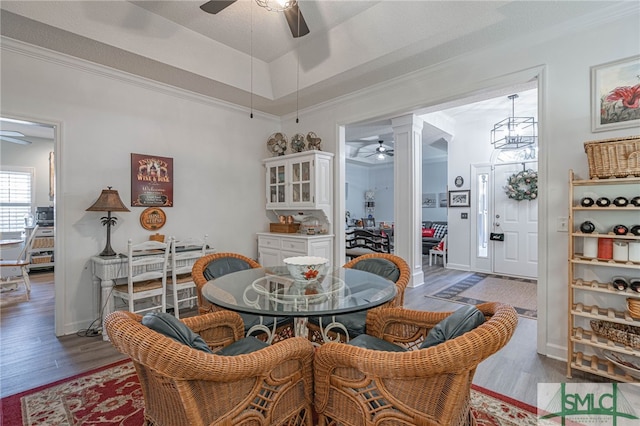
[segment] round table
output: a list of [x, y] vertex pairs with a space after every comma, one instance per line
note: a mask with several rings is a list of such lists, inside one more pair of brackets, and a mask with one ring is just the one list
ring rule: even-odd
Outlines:
[[[396, 293], [395, 283], [375, 274], [350, 268], [336, 268], [314, 281], [306, 282], [298, 282], [293, 279], [285, 266], [249, 269], [228, 274], [207, 282], [202, 289], [203, 296], [213, 304], [233, 311], [271, 317], [290, 317], [295, 319], [296, 327], [296, 335], [301, 335], [306, 328], [306, 316], [332, 316], [366, 310], [382, 305], [395, 297]], [[258, 330], [268, 332], [271, 341], [277, 321], [274, 321], [273, 330], [262, 324], [257, 325], [248, 330], [248, 335]], [[341, 328], [346, 334], [346, 328], [334, 320], [330, 328]]]

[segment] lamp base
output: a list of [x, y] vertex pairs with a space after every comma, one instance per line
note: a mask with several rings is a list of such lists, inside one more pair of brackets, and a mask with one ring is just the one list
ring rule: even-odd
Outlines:
[[104, 250], [98, 255], [101, 257], [113, 257], [117, 255], [117, 253], [110, 247], [112, 246], [106, 246]]

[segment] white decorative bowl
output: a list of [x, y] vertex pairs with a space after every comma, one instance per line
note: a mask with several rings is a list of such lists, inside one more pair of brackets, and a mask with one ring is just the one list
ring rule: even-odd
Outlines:
[[316, 280], [322, 275], [324, 275], [327, 269], [329, 263], [329, 259], [320, 257], [310, 256], [300, 256], [296, 257], [291, 257], [283, 259], [283, 261], [287, 267], [292, 277], [297, 281], [308, 282]]

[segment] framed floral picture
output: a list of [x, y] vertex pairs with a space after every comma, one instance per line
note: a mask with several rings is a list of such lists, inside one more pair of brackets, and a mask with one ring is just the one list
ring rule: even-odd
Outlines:
[[470, 207], [470, 190], [456, 190], [454, 191], [449, 191], [449, 207]]
[[591, 86], [592, 132], [596, 132], [640, 126], [640, 55], [591, 67]]

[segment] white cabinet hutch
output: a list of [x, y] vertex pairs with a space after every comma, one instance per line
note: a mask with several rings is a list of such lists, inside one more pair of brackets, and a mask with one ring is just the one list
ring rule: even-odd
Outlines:
[[263, 266], [274, 266], [283, 265], [283, 259], [288, 257], [301, 256], [317, 256], [332, 259], [332, 249], [333, 235], [320, 235], [312, 236], [297, 234], [258, 233], [258, 241], [259, 263]]
[[[266, 209], [273, 213], [273, 221], [277, 220], [278, 215], [296, 215], [300, 212], [318, 217], [327, 223], [327, 229], [332, 230], [333, 174], [333, 160], [334, 154], [320, 151], [303, 151], [303, 152], [263, 159], [266, 173]], [[287, 257], [307, 255], [325, 257], [333, 261], [333, 236], [330, 230], [328, 234], [308, 235], [297, 233], [276, 233], [264, 232], [258, 233], [258, 261], [264, 266], [284, 265], [282, 260]]]
[[271, 210], [279, 210], [320, 209], [329, 212], [332, 201], [332, 170], [333, 154], [319, 151], [308, 151], [299, 153], [265, 159], [266, 175], [266, 209]]

